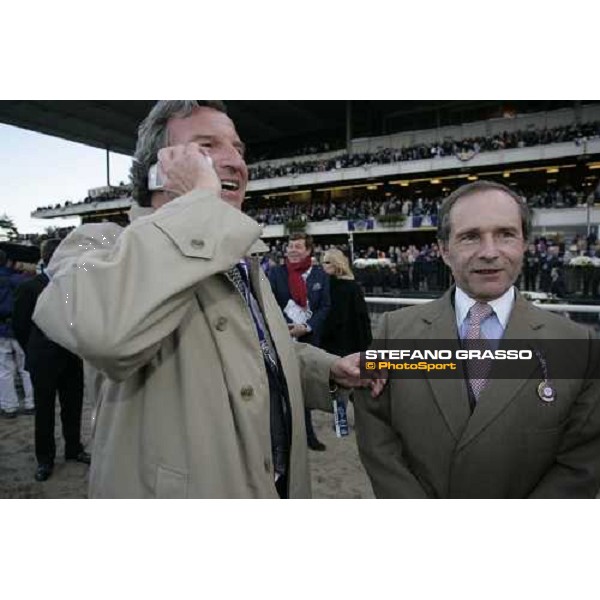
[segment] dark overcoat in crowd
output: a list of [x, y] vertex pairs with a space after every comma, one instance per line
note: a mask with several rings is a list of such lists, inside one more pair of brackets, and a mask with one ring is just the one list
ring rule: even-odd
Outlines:
[[330, 284], [331, 308], [325, 323], [322, 339], [322, 347], [330, 353], [345, 356], [349, 354], [366, 350], [372, 341], [371, 326], [366, 303], [360, 286], [353, 280], [342, 279], [335, 277], [331, 277]]

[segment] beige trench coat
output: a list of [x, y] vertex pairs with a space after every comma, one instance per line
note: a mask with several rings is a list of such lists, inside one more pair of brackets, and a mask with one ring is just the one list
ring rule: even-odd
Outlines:
[[292, 425], [289, 489], [290, 498], [311, 497], [303, 410], [305, 398], [309, 407], [329, 409], [328, 382], [333, 356], [311, 346], [293, 341], [256, 256], [265, 249], [259, 224], [208, 192], [196, 191], [172, 201], [151, 214], [136, 219], [125, 229], [108, 223], [83, 225], [71, 234], [56, 251], [49, 270], [51, 281], [38, 301], [33, 319], [49, 337], [82, 357], [102, 374], [96, 385], [98, 404], [90, 479], [90, 498], [277, 498], [271, 456], [269, 397], [268, 381], [255, 327], [243, 299], [223, 273], [244, 256], [251, 256], [251, 278], [283, 367], [289, 389]]

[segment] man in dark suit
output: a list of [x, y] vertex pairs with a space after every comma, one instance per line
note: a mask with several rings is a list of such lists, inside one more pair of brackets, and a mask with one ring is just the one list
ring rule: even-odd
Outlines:
[[[56, 450], [54, 434], [55, 426], [55, 405], [57, 392], [61, 408], [61, 417], [63, 436], [65, 440], [65, 459], [90, 464], [90, 456], [83, 448], [81, 441], [81, 421], [83, 397], [83, 368], [81, 359], [49, 339], [44, 334], [31, 320], [38, 298], [48, 283], [48, 277], [43, 272], [34, 278], [21, 284], [16, 290], [13, 318], [13, 325], [16, 337], [25, 352], [26, 358], [25, 365], [31, 376], [33, 386], [35, 406], [35, 449], [38, 466], [35, 475], [36, 481], [45, 481], [52, 475]], [[53, 253], [60, 243], [61, 239], [49, 239], [42, 246], [41, 253], [44, 266], [48, 265]]]
[[390, 378], [382, 397], [373, 400], [362, 393], [355, 403], [357, 438], [361, 458], [379, 498], [594, 498], [600, 488], [600, 393], [598, 343], [592, 332], [562, 317], [540, 310], [524, 300], [514, 286], [521, 269], [529, 227], [527, 204], [509, 188], [492, 182], [481, 181], [458, 188], [444, 201], [439, 214], [439, 236], [443, 260], [451, 268], [456, 285], [440, 299], [427, 304], [384, 314], [377, 338], [384, 340], [499, 340], [505, 344], [513, 340], [525, 340], [536, 345], [581, 339], [573, 378], [552, 380], [540, 361], [533, 361], [530, 369], [519, 379], [493, 379], [494, 369], [473, 377], [466, 363], [466, 378]]
[[[268, 276], [276, 299], [287, 321], [291, 336], [299, 341], [319, 347], [326, 318], [330, 308], [329, 277], [319, 265], [312, 265], [313, 242], [311, 237], [303, 233], [297, 233], [290, 236], [286, 253], [286, 264], [270, 270]], [[307, 439], [310, 449], [324, 451], [327, 447], [317, 439], [312, 423], [310, 409], [305, 409]]]

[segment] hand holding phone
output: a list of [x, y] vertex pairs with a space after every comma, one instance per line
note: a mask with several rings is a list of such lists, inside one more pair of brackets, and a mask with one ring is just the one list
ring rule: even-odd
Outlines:
[[159, 162], [151, 166], [148, 173], [148, 191], [166, 191], [178, 196], [182, 195], [194, 189], [212, 189], [219, 194], [221, 190], [220, 181], [213, 167], [213, 162], [210, 156], [201, 150], [197, 143], [191, 143], [186, 145], [169, 147], [161, 149], [158, 154]]

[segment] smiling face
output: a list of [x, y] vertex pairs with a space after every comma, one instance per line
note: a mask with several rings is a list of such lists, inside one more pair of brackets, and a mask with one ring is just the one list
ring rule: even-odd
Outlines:
[[474, 192], [458, 199], [450, 211], [450, 234], [448, 242], [441, 245], [442, 256], [445, 263], [450, 267], [457, 285], [467, 294], [478, 301], [487, 302], [500, 297], [514, 284], [521, 270], [526, 243], [523, 236], [520, 210], [514, 198], [499, 190], [486, 190]]
[[304, 239], [298, 239], [294, 240], [289, 240], [286, 255], [288, 260], [292, 263], [296, 263], [306, 259], [310, 254], [310, 249], [306, 247], [306, 243]]
[[221, 196], [223, 200], [236, 208], [241, 209], [245, 194], [248, 178], [248, 171], [244, 158], [244, 146], [239, 137], [232, 121], [226, 114], [212, 108], [203, 106], [196, 109], [187, 117], [170, 119], [168, 123], [168, 135], [169, 145], [176, 145], [194, 142], [207, 149], [213, 161], [214, 168], [221, 182], [222, 189]]

